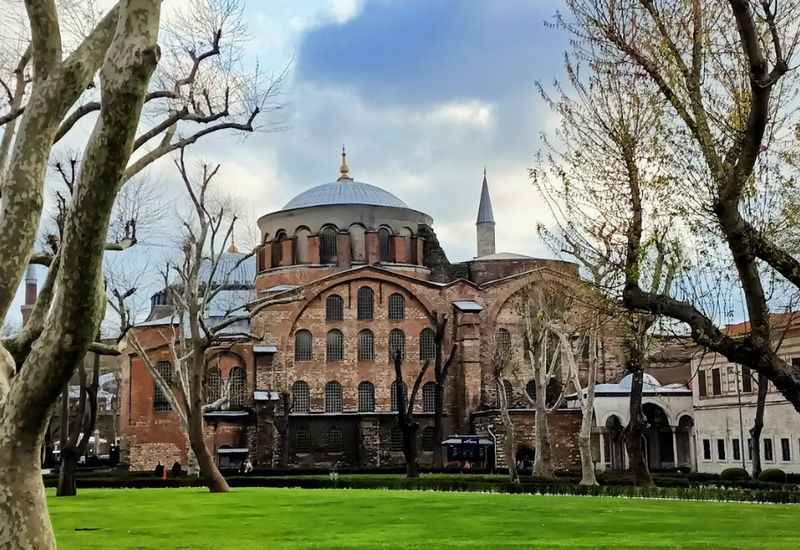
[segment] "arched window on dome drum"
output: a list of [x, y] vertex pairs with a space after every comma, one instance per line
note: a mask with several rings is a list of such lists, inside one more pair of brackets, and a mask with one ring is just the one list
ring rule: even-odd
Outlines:
[[[397, 380], [392, 382], [390, 394], [391, 400], [391, 411], [399, 411], [399, 404], [398, 385]], [[404, 404], [407, 400], [408, 393], [407, 390], [407, 385], [403, 383], [403, 388]]]
[[301, 413], [305, 413], [309, 411], [310, 405], [310, 393], [308, 384], [305, 381], [299, 380], [292, 385], [292, 412]]
[[327, 226], [320, 231], [320, 259], [321, 263], [337, 263], [337, 231], [335, 227]]
[[343, 321], [343, 316], [344, 302], [340, 295], [333, 294], [326, 297], [326, 321]]
[[374, 361], [375, 356], [374, 347], [374, 336], [371, 330], [366, 329], [359, 332], [358, 337], [358, 361]]
[[343, 358], [343, 335], [341, 331], [335, 329], [328, 332], [326, 339], [326, 360], [330, 362], [333, 361], [341, 361]]
[[375, 392], [374, 385], [367, 381], [362, 381], [358, 387], [358, 408], [359, 412], [375, 412]]
[[391, 233], [387, 228], [383, 227], [379, 229], [378, 234], [380, 261], [389, 262], [393, 261], [391, 251]]
[[388, 348], [390, 361], [393, 361], [397, 352], [399, 351], [401, 360], [405, 358], [405, 335], [403, 331], [399, 329], [393, 329], [389, 334]]
[[295, 361], [307, 361], [311, 360], [313, 356], [312, 351], [312, 334], [307, 330], [297, 330], [295, 337]]
[[405, 317], [405, 310], [404, 306], [405, 304], [404, 297], [398, 293], [394, 293], [389, 297], [388, 304], [388, 316], [389, 320], [403, 320]]
[[436, 353], [435, 334], [433, 330], [429, 328], [424, 328], [420, 334], [420, 360], [424, 361], [435, 359]]
[[374, 309], [373, 305], [374, 301], [374, 291], [369, 287], [362, 287], [358, 289], [357, 298], [357, 320], [372, 320], [374, 316]]
[[422, 387], [423, 412], [432, 413], [436, 411], [436, 401], [437, 387], [435, 382], [427, 382]]
[[325, 413], [337, 413], [342, 412], [343, 406], [342, 387], [337, 381], [330, 381], [325, 386]]
[[287, 237], [286, 232], [280, 229], [273, 240], [271, 251], [272, 257], [272, 267], [278, 267], [283, 259], [283, 242]]
[[212, 403], [220, 399], [222, 392], [223, 382], [220, 370], [216, 367], [208, 369], [206, 376], [206, 399], [208, 403]]
[[244, 406], [246, 381], [245, 372], [243, 368], [238, 366], [231, 369], [229, 375], [229, 397], [231, 408], [240, 407]]

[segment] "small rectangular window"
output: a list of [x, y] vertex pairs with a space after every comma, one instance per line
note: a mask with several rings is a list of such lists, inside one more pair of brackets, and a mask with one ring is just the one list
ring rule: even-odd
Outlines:
[[748, 437], [747, 442], [747, 456], [748, 460], [752, 461], [753, 457], [753, 450], [752, 439]]
[[789, 462], [791, 458], [790, 439], [786, 438], [781, 438], [781, 451], [782, 461]]
[[712, 371], [712, 395], [721, 395], [721, 374], [719, 368], [713, 368]]
[[752, 393], [753, 389], [753, 383], [751, 370], [747, 367], [742, 366], [742, 393]]
[[741, 456], [740, 441], [737, 437], [732, 440], [732, 457], [735, 462], [741, 460]]
[[701, 369], [698, 373], [698, 389], [700, 397], [705, 397], [707, 394], [707, 390], [706, 371]]
[[773, 443], [771, 439], [766, 438], [763, 440], [764, 446], [763, 444], [764, 450], [764, 460], [770, 462], [774, 461], [773, 447]]
[[717, 450], [718, 460], [722, 461], [726, 461], [726, 443], [724, 439], [717, 439]]
[[706, 460], [711, 460], [711, 443], [709, 439], [703, 439], [703, 459]]

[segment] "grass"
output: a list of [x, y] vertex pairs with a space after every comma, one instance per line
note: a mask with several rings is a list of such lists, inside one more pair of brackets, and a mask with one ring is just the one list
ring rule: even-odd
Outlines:
[[77, 497], [55, 498], [50, 492], [49, 507], [60, 549], [268, 549], [272, 550], [305, 549], [525, 549], [529, 548], [766, 549], [800, 548], [800, 506], [577, 497], [369, 490], [323, 490], [240, 488], [228, 494], [213, 494], [195, 488], [187, 489], [83, 489]]

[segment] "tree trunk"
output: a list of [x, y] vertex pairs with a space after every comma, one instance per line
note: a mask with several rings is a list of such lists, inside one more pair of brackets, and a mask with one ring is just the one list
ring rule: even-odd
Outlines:
[[227, 482], [219, 470], [205, 443], [203, 428], [202, 412], [190, 414], [189, 421], [189, 432], [191, 448], [197, 458], [200, 474], [205, 480], [209, 491], [213, 493], [222, 492], [229, 492], [230, 488]]
[[445, 461], [444, 450], [442, 443], [444, 439], [443, 414], [444, 388], [443, 383], [437, 380], [436, 385], [436, 397], [434, 419], [434, 435], [433, 439], [434, 447], [434, 468], [443, 469]]
[[506, 406], [501, 408], [501, 416], [504, 426], [505, 432], [503, 449], [504, 449], [505, 458], [509, 474], [509, 480], [516, 484], [520, 482], [520, 479], [516, 464], [516, 440], [514, 427], [510, 415]]
[[61, 461], [59, 472], [59, 479], [56, 496], [76, 496], [75, 472], [79, 458], [74, 449], [66, 450], [62, 448]]
[[[0, 494], [0, 548], [19, 550], [55, 550], [56, 547], [46, 503], [46, 499], [39, 460], [39, 444], [19, 442], [16, 434], [0, 427]], [[14, 444], [9, 443], [14, 439]]]
[[419, 477], [417, 461], [417, 454], [416, 437], [418, 426], [414, 421], [407, 423], [401, 427], [403, 434], [403, 451], [406, 464], [406, 478], [415, 478]]
[[591, 444], [591, 427], [592, 416], [590, 411], [588, 415], [584, 413], [580, 432], [578, 438], [578, 444], [580, 453], [582, 477], [579, 484], [593, 486], [598, 485], [595, 473]]
[[549, 427], [546, 406], [546, 388], [547, 384], [543, 366], [539, 365], [536, 369], [536, 386], [535, 391], [536, 395], [535, 410], [535, 439], [536, 445], [533, 472], [533, 477], [551, 479], [555, 477], [552, 463]]
[[629, 360], [629, 371], [632, 375], [632, 379], [629, 402], [629, 422], [624, 431], [624, 435], [629, 461], [629, 469], [633, 476], [635, 485], [648, 487], [655, 486], [646, 461], [642, 443], [642, 406], [643, 372], [639, 358], [639, 351], [632, 351]]
[[765, 407], [768, 388], [768, 380], [765, 375], [759, 373], [758, 380], [758, 384], [757, 407], [753, 425], [750, 431], [752, 451], [752, 478], [757, 480], [762, 470], [761, 457], [760, 449], [761, 437], [763, 429]]

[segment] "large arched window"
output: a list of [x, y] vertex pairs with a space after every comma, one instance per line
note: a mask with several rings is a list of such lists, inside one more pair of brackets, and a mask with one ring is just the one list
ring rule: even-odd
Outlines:
[[[392, 382], [391, 389], [391, 411], [399, 411], [399, 403], [398, 384], [397, 380]], [[407, 387], [405, 383], [403, 383], [403, 389], [404, 403], [407, 399]]]
[[308, 384], [305, 381], [299, 380], [292, 385], [292, 412], [301, 413], [305, 413], [309, 411], [310, 407], [310, 393]]
[[241, 367], [238, 366], [231, 369], [229, 373], [229, 398], [231, 407], [243, 407], [245, 400], [245, 393], [246, 381], [245, 370]]
[[320, 261], [323, 263], [337, 263], [337, 229], [332, 226], [325, 226], [320, 232]]
[[304, 330], [298, 330], [295, 335], [295, 361], [307, 361], [311, 360], [313, 356], [312, 349], [312, 335], [308, 330], [302, 329]]
[[389, 296], [388, 305], [388, 316], [389, 320], [403, 320], [405, 317], [405, 301], [403, 295], [398, 293], [394, 293]]
[[405, 335], [403, 331], [399, 329], [392, 329], [389, 334], [389, 343], [388, 348], [390, 361], [393, 361], [397, 352], [399, 352], [401, 360], [405, 358]]
[[[154, 380], [154, 391], [153, 406], [155, 411], [160, 412], [170, 411], [172, 408], [171, 404], [166, 394], [161, 388], [157, 381]], [[155, 369], [164, 381], [168, 384], [172, 383], [173, 375], [173, 369], [171, 364], [166, 361], [161, 361], [156, 364]]]
[[435, 359], [436, 353], [435, 334], [433, 330], [429, 328], [424, 328], [420, 334], [420, 359], [422, 361]]
[[511, 351], [511, 336], [508, 330], [503, 328], [496, 330], [495, 341], [498, 354], [502, 354], [506, 357]]
[[283, 241], [285, 241], [287, 237], [287, 233], [283, 230], [279, 230], [276, 234], [272, 244], [271, 250], [272, 258], [272, 266], [275, 267], [279, 266], [283, 259]]
[[369, 287], [364, 287], [358, 288], [357, 299], [357, 320], [372, 320], [374, 317], [374, 291]]
[[423, 405], [423, 411], [427, 413], [432, 413], [436, 411], [436, 405], [437, 385], [433, 382], [428, 382], [423, 385], [422, 391]]
[[331, 294], [326, 299], [326, 321], [342, 321], [343, 317], [344, 303], [342, 297], [336, 294]]
[[343, 433], [341, 429], [335, 426], [329, 427], [326, 437], [326, 450], [329, 452], [341, 452], [343, 449]]
[[328, 332], [326, 339], [326, 361], [341, 361], [343, 358], [343, 335], [341, 331], [335, 329]]
[[361, 330], [358, 335], [358, 360], [363, 361], [373, 361], [375, 357], [374, 344], [374, 335], [369, 329]]
[[216, 367], [208, 369], [206, 376], [206, 398], [208, 403], [212, 403], [220, 399], [222, 395], [222, 390], [223, 382], [220, 369]]
[[358, 387], [358, 408], [359, 412], [375, 412], [375, 392], [374, 385], [367, 381], [362, 381]]
[[330, 381], [325, 386], [325, 412], [330, 413], [338, 413], [343, 411], [343, 402], [342, 387], [337, 381]]
[[389, 230], [385, 227], [381, 227], [378, 232], [379, 249], [380, 257], [380, 261], [388, 262], [392, 262], [391, 245], [391, 234]]

